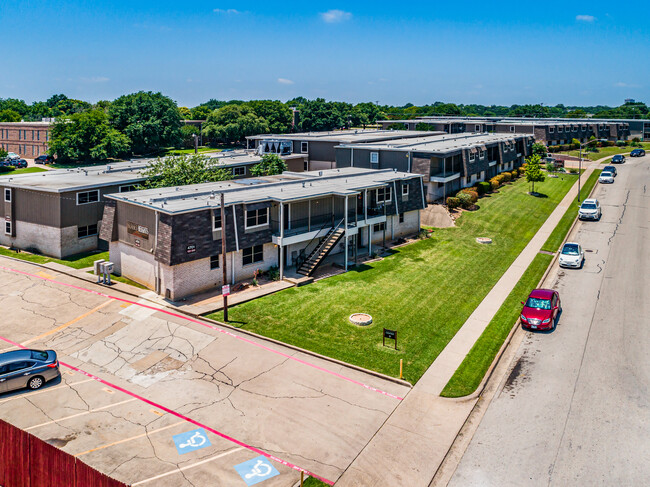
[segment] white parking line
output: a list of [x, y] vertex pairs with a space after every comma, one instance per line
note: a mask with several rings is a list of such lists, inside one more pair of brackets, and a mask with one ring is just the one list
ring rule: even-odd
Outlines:
[[189, 465], [175, 469], [166, 473], [162, 474], [131, 484], [132, 487], [144, 484], [149, 482], [155, 480], [196, 467], [231, 454], [245, 449], [242, 447], [238, 447], [240, 448], [235, 448], [220, 454], [190, 465]]
[[86, 411], [73, 415], [61, 418], [43, 423], [26, 428], [23, 430], [28, 431], [40, 427], [66, 420], [78, 417], [89, 414], [95, 412], [103, 410], [116, 406], [135, 401], [138, 399], [132, 398], [123, 401], [98, 408], [91, 410]]
[[64, 384], [31, 392], [27, 395], [17, 395], [0, 401], [0, 405], [1, 404], [17, 399], [28, 397], [32, 397], [36, 395], [45, 393], [63, 388], [70, 387], [74, 385], [80, 384], [93, 381], [95, 379], [87, 379], [68, 384]]

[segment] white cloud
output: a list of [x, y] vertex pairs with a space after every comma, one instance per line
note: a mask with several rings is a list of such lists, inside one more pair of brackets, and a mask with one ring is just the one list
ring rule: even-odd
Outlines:
[[351, 13], [336, 9], [333, 9], [326, 12], [320, 13], [322, 20], [327, 23], [338, 23], [349, 20], [352, 16]]
[[638, 84], [633, 84], [622, 82], [617, 82], [612, 86], [622, 88], [641, 88], [642, 86]]
[[240, 14], [241, 12], [235, 9], [224, 9], [216, 8], [212, 10], [214, 13], [223, 14]]
[[284, 78], [278, 78], [277, 81], [278, 83], [286, 85], [292, 85], [295, 83], [292, 80]]
[[93, 77], [82, 77], [79, 79], [83, 82], [90, 83], [101, 83], [110, 81], [111, 80], [107, 77], [100, 76], [97, 76]]
[[591, 15], [577, 15], [576, 18], [577, 21], [585, 22], [589, 23], [593, 23], [596, 19], [596, 17]]

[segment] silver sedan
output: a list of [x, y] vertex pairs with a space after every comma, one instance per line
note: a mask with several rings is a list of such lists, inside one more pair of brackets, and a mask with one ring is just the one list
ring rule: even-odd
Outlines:
[[46, 382], [60, 377], [59, 364], [56, 353], [51, 350], [44, 351], [25, 349], [21, 350], [10, 351], [0, 354], [0, 393], [26, 388], [33, 390], [40, 389]]

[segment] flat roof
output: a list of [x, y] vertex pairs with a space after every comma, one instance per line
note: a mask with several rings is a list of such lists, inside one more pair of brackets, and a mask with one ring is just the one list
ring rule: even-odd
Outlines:
[[152, 189], [107, 195], [107, 198], [149, 208], [169, 214], [175, 214], [220, 207], [220, 193], [224, 193], [224, 198], [226, 206], [267, 201], [286, 202], [309, 199], [332, 195], [344, 196], [357, 194], [364, 189], [379, 187], [393, 181], [422, 178], [419, 174], [398, 172], [391, 169], [379, 170], [356, 168], [333, 169], [298, 173], [286, 172], [281, 175], [200, 184], [176, 187]]
[[500, 133], [467, 133], [463, 134], [441, 135], [381, 142], [366, 144], [351, 144], [338, 146], [342, 148], [350, 148], [369, 149], [412, 152], [422, 152], [445, 153], [500, 142], [504, 142], [529, 137], [532, 135], [510, 133], [506, 134]]
[[246, 137], [250, 140], [283, 140], [316, 141], [347, 143], [351, 143], [355, 142], [360, 143], [364, 142], [430, 135], [440, 134], [442, 132], [436, 131], [418, 131], [396, 130], [366, 129], [350, 130], [344, 130], [317, 132], [309, 132], [286, 134], [263, 134]]

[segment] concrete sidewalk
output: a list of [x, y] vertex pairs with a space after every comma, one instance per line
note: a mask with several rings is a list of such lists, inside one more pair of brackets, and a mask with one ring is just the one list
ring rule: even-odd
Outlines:
[[[574, 185], [524, 249], [409, 393], [342, 476], [336, 486], [428, 486], [472, 409], [479, 398], [449, 399], [439, 397], [441, 392], [533, 260], [577, 195], [577, 186]], [[597, 166], [598, 162], [587, 163], [581, 179], [582, 186]]]

